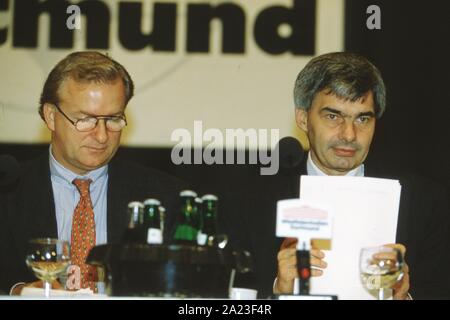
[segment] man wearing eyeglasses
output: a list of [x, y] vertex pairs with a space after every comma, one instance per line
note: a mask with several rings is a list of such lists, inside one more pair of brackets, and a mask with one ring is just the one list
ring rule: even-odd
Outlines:
[[[170, 215], [176, 210], [172, 201], [183, 187], [178, 180], [156, 170], [121, 161], [113, 158], [119, 146], [122, 131], [127, 124], [125, 109], [133, 94], [134, 86], [131, 77], [122, 65], [105, 55], [95, 52], [77, 52], [69, 55], [55, 66], [46, 80], [40, 99], [39, 114], [52, 134], [49, 153], [24, 165], [19, 183], [11, 198], [7, 212], [2, 217], [2, 223], [10, 229], [2, 233], [3, 241], [0, 253], [0, 288], [6, 290], [16, 283], [35, 281], [24, 262], [27, 241], [32, 238], [49, 237], [70, 241], [72, 265], [69, 269], [67, 283], [61, 285], [73, 290], [84, 288], [98, 289], [96, 274], [84, 262], [89, 249], [96, 245], [119, 241], [128, 224], [127, 209], [128, 202], [152, 197], [160, 199]], [[20, 291], [22, 284], [13, 288], [15, 292]], [[170, 225], [172, 217], [168, 216], [165, 221]], [[166, 230], [166, 237], [171, 230]]]

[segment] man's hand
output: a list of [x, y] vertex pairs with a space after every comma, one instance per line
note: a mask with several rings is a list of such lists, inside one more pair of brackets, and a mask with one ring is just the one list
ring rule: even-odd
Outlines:
[[[298, 274], [296, 252], [297, 239], [291, 238], [286, 238], [283, 242], [277, 256], [278, 264], [278, 271], [277, 280], [274, 289], [274, 294], [292, 294], [294, 287], [294, 281]], [[321, 250], [315, 249], [310, 250], [310, 256], [311, 272], [311, 276], [321, 276], [324, 272], [319, 269], [324, 269], [327, 267], [327, 263], [322, 259], [326, 256]]]
[[[408, 292], [410, 287], [409, 272], [409, 268], [404, 259], [403, 270], [403, 277], [392, 287], [393, 291], [393, 299], [396, 300], [408, 300], [409, 298]], [[387, 244], [386, 247], [390, 247], [398, 249], [402, 254], [403, 257], [405, 257], [406, 248], [404, 245], [400, 244]]]
[[[12, 295], [18, 296], [21, 295], [22, 290], [26, 287], [37, 288], [43, 288], [43, 281], [41, 280], [30, 283], [23, 283], [19, 285], [17, 285], [12, 289], [11, 294]], [[52, 289], [63, 289], [62, 285], [57, 281], [54, 281], [52, 284]]]

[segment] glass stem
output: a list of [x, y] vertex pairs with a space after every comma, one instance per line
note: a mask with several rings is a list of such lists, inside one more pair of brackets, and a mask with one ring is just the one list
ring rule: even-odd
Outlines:
[[46, 298], [50, 298], [51, 283], [47, 281], [44, 281], [44, 293]]
[[378, 300], [384, 300], [384, 290], [382, 287], [380, 290], [379, 288], [378, 295]]

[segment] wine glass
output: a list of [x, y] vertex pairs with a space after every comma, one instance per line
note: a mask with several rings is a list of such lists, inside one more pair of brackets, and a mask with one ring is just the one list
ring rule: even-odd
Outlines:
[[362, 248], [360, 254], [360, 275], [361, 281], [366, 290], [370, 291], [377, 290], [377, 296], [378, 300], [384, 300], [384, 289], [390, 289], [398, 281], [402, 279], [403, 275], [403, 269], [404, 259], [401, 251], [395, 248], [382, 246]]
[[65, 272], [70, 263], [70, 249], [69, 242], [61, 240], [48, 238], [31, 239], [28, 243], [26, 262], [29, 268], [33, 271], [37, 278], [43, 281], [44, 287], [44, 293], [46, 298], [50, 298], [50, 291], [52, 282], [56, 280], [61, 274]]

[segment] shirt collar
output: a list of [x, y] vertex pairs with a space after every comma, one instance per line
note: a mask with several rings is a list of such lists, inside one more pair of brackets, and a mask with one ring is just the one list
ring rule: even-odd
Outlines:
[[[325, 176], [328, 175], [319, 169], [312, 159], [311, 154], [311, 152], [308, 153], [307, 166], [307, 175]], [[362, 177], [364, 176], [364, 164], [361, 164], [361, 165], [354, 169], [346, 173], [345, 176], [349, 176]]]
[[52, 147], [50, 144], [49, 153], [50, 171], [52, 178], [55, 178], [61, 181], [70, 185], [74, 185], [72, 183], [74, 179], [92, 179], [92, 185], [101, 178], [106, 176], [108, 171], [108, 164], [94, 170], [90, 171], [85, 175], [81, 175], [77, 174], [66, 168], [55, 159], [52, 153]]

